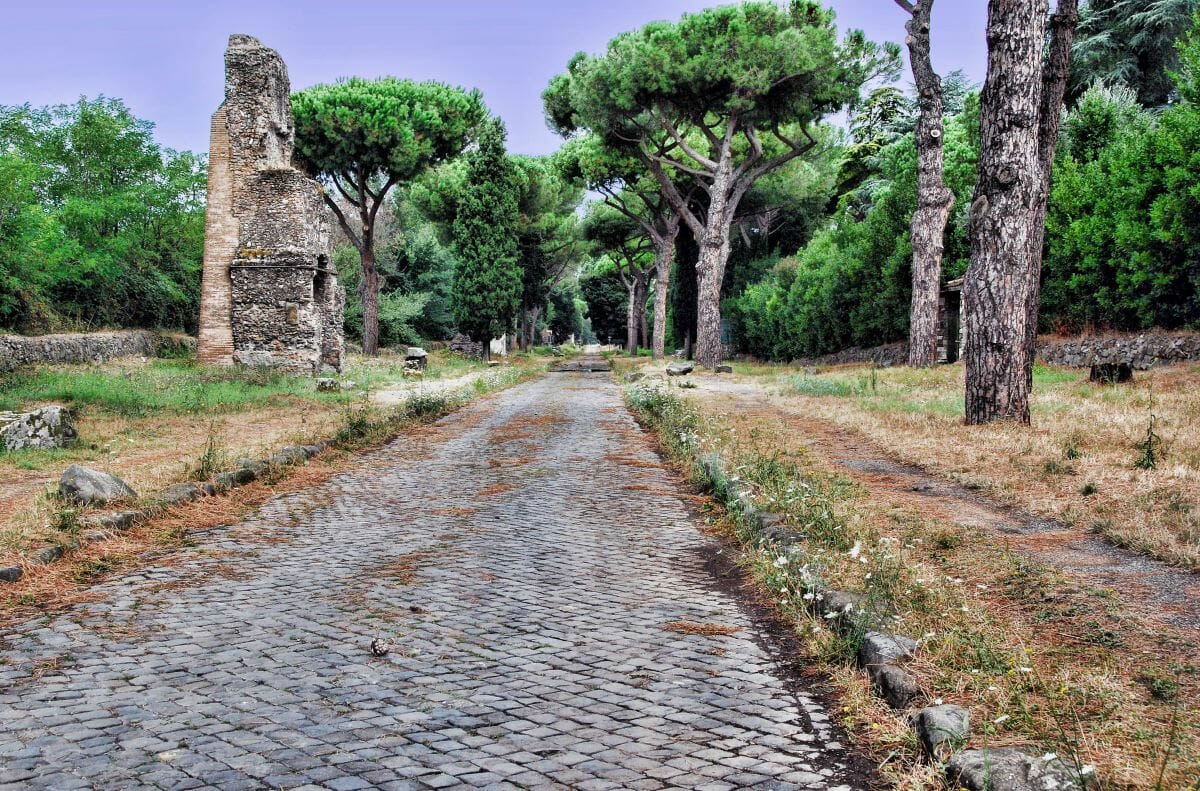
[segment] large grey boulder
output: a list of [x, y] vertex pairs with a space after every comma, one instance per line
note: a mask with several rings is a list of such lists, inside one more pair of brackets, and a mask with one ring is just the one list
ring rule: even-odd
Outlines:
[[59, 493], [61, 497], [77, 504], [92, 504], [99, 505], [138, 497], [137, 493], [122, 480], [113, 475], [76, 464], [71, 466], [62, 474], [59, 484]]
[[666, 374], [671, 377], [678, 376], [683, 376], [692, 373], [694, 369], [694, 365], [691, 363], [672, 363], [666, 367]]
[[1084, 791], [1087, 787], [1075, 771], [1055, 757], [1034, 755], [1017, 748], [999, 748], [995, 749], [968, 750], [957, 753], [948, 763], [946, 769], [947, 778], [958, 787], [971, 791]]
[[0, 413], [0, 449], [7, 452], [31, 448], [49, 449], [65, 447], [75, 442], [78, 436], [74, 423], [69, 412], [64, 406], [50, 405], [23, 414], [9, 413]]
[[946, 761], [954, 751], [966, 743], [970, 730], [970, 715], [968, 710], [959, 706], [947, 704], [926, 707], [917, 712], [913, 719], [913, 725], [924, 752], [930, 758], [936, 761]]

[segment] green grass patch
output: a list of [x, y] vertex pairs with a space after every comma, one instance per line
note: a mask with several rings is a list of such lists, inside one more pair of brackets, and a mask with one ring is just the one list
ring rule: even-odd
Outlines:
[[128, 369], [81, 366], [45, 367], [11, 372], [0, 378], [0, 409], [19, 410], [36, 403], [54, 401], [81, 411], [93, 409], [127, 417], [141, 417], [157, 414], [187, 414], [231, 412], [268, 404], [282, 397], [298, 397], [337, 400], [337, 394], [317, 394], [311, 378], [290, 375], [259, 369], [201, 367], [188, 360], [153, 360], [143, 366]]

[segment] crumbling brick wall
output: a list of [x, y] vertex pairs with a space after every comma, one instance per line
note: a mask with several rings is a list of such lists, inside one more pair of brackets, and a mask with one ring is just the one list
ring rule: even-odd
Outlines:
[[341, 369], [344, 359], [343, 315], [345, 295], [330, 262], [330, 229], [321, 186], [292, 165], [294, 130], [287, 68], [278, 54], [250, 36], [232, 35], [225, 54], [226, 97], [213, 117], [198, 356], [203, 363], [274, 367], [294, 373], [314, 374]]

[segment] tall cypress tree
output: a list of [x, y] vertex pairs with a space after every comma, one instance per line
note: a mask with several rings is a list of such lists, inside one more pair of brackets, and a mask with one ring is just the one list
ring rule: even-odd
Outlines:
[[516, 227], [518, 216], [518, 188], [515, 170], [505, 151], [506, 130], [498, 118], [484, 124], [477, 147], [467, 155], [467, 176], [452, 228], [458, 264], [453, 291], [453, 313], [460, 330], [484, 344], [486, 354], [490, 339], [503, 334], [510, 329], [521, 303], [522, 287]]

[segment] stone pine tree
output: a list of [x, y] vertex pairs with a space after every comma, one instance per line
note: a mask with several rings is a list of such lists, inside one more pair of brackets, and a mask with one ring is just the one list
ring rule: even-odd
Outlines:
[[911, 17], [906, 24], [906, 40], [916, 87], [919, 112], [914, 134], [917, 156], [917, 208], [911, 220], [912, 286], [909, 338], [909, 366], [928, 367], [937, 363], [937, 320], [945, 231], [954, 202], [954, 194], [946, 185], [944, 179], [944, 148], [943, 93], [941, 79], [932, 66], [930, 52], [930, 25], [934, 0], [894, 0]]
[[[863, 83], [879, 71], [895, 71], [899, 51], [893, 47], [882, 51], [856, 31], [839, 43], [832, 13], [813, 0], [792, 0], [787, 7], [760, 1], [719, 7], [684, 16], [678, 23], [656, 22], [613, 39], [604, 56], [575, 55], [564, 74], [554, 78], [543, 96], [549, 121], [564, 136], [590, 129], [609, 143], [628, 145], [659, 184], [664, 195], [700, 244], [700, 255], [696, 267], [699, 291], [696, 361], [714, 367], [722, 357], [720, 294], [730, 250], [731, 225], [742, 198], [758, 179], [816, 147], [810, 128], [814, 122], [854, 101]], [[673, 180], [682, 175], [695, 180], [707, 211], [699, 214]]]
[[491, 339], [505, 333], [511, 328], [521, 306], [522, 289], [522, 273], [519, 265], [517, 232], [519, 191], [515, 169], [505, 150], [505, 128], [498, 118], [485, 123], [476, 148], [468, 153], [464, 188], [458, 198], [456, 213], [452, 226], [453, 244], [457, 260], [452, 301], [454, 317], [460, 329], [472, 338], [482, 343], [486, 354]]
[[626, 351], [631, 356], [637, 356], [639, 329], [645, 323], [645, 309], [649, 282], [659, 264], [654, 244], [636, 219], [605, 203], [593, 203], [584, 224], [585, 237], [608, 256], [627, 292]]
[[1002, 419], [1029, 423], [1029, 408], [1046, 198], [1066, 76], [1066, 62], [1077, 13], [1075, 0], [1061, 0], [1052, 23], [1048, 62], [1042, 64], [1046, 44], [1047, 0], [990, 0], [988, 18], [989, 66], [981, 98], [979, 172], [970, 214], [971, 260], [964, 286], [966, 393], [966, 423], [980, 424]]
[[375, 226], [378, 213], [392, 187], [415, 178], [427, 168], [460, 155], [487, 114], [479, 93], [432, 82], [416, 82], [388, 77], [372, 81], [351, 79], [328, 85], [318, 85], [292, 95], [292, 104], [296, 127], [296, 160], [327, 186], [326, 202], [337, 218], [342, 231], [360, 255], [362, 274], [358, 288], [363, 307], [363, 352], [377, 354], [379, 336], [378, 317], [380, 274], [376, 266]]
[[[650, 178], [639, 161], [626, 150], [606, 145], [597, 135], [589, 134], [569, 141], [555, 157], [565, 176], [602, 195], [604, 203], [636, 224], [653, 246], [655, 257], [653, 268], [655, 283], [653, 334], [652, 348], [654, 359], [664, 359], [670, 277], [681, 218], [664, 196], [657, 183]], [[680, 192], [689, 193], [691, 187], [681, 187]]]

